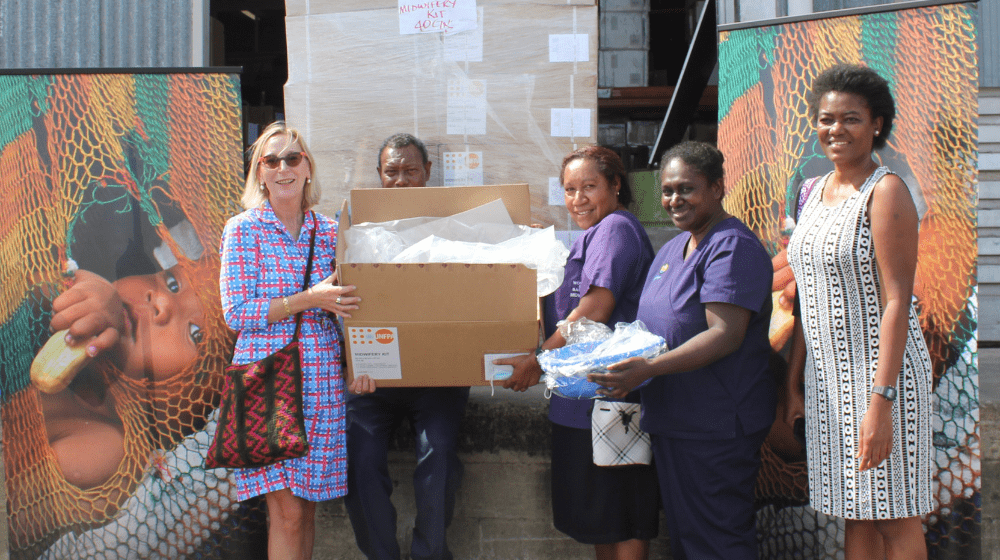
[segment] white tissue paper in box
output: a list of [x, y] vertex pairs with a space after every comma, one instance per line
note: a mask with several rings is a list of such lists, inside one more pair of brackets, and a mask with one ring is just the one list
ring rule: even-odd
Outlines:
[[549, 389], [567, 398], [596, 398], [599, 385], [586, 380], [587, 373], [605, 373], [610, 365], [634, 357], [653, 358], [668, 350], [663, 338], [648, 331], [643, 323], [638, 320], [632, 323], [618, 323], [612, 333], [604, 325], [585, 319], [570, 324], [560, 323], [561, 332], [570, 334], [564, 347], [540, 353], [538, 363], [546, 374], [545, 381]]
[[362, 223], [350, 228], [343, 234], [348, 246], [344, 259], [346, 263], [442, 263], [522, 264], [537, 271], [537, 292], [539, 297], [552, 293], [561, 285], [568, 251], [563, 243], [557, 239], [553, 227], [540, 229], [514, 224], [501, 200], [496, 200], [473, 209], [445, 218], [414, 218], [376, 223]]

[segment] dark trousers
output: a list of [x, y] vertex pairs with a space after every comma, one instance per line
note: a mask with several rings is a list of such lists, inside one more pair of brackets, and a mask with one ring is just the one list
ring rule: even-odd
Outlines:
[[754, 504], [754, 487], [761, 463], [760, 448], [770, 428], [746, 436], [739, 431], [737, 438], [722, 440], [695, 440], [663, 437], [652, 433], [652, 445], [674, 560], [756, 560], [758, 556]]
[[393, 485], [388, 472], [388, 443], [403, 419], [409, 418], [415, 430], [416, 464], [413, 478], [416, 512], [410, 556], [413, 560], [452, 560], [446, 541], [446, 529], [452, 518], [456, 493], [461, 481], [463, 467], [457, 456], [457, 434], [469, 394], [469, 388], [443, 388], [381, 388], [371, 394], [352, 398], [347, 403], [348, 494], [345, 503], [359, 548], [369, 560], [400, 560], [400, 550], [396, 537], [396, 512], [390, 500]]

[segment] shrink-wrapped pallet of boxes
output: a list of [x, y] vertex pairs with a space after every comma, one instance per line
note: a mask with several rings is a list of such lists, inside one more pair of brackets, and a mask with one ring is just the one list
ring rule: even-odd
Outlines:
[[376, 163], [382, 140], [398, 131], [412, 133], [426, 143], [433, 163], [429, 185], [467, 185], [529, 183], [534, 222], [570, 229], [570, 221], [556, 180], [563, 156], [576, 147], [596, 143], [597, 126], [596, 95], [597, 82], [598, 16], [595, 0], [536, 0], [530, 3], [511, 0], [445, 0], [402, 2], [395, 0], [290, 0], [286, 1], [289, 77], [284, 91], [287, 120], [305, 132], [315, 157], [325, 197], [319, 208], [332, 214], [352, 188], [377, 187]]

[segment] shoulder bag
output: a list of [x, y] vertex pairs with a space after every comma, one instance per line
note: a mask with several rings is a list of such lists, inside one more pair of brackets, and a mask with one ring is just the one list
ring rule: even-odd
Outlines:
[[[226, 369], [217, 429], [206, 460], [207, 468], [229, 467], [234, 468], [262, 467], [287, 459], [302, 457], [308, 453], [309, 447], [306, 433], [302, 399], [302, 378], [300, 349], [298, 340], [302, 317], [302, 312], [296, 314], [296, 325], [292, 340], [279, 351], [256, 362], [240, 365], [228, 365]], [[317, 225], [314, 213], [314, 227], [312, 232], [303, 289], [308, 289], [311, 272]]]
[[598, 400], [594, 400], [591, 416], [592, 422], [593, 461], [596, 466], [650, 465], [652, 458], [651, 440], [649, 434], [639, 429], [640, 413], [641, 408], [639, 403]]
[[796, 224], [813, 188], [823, 176], [818, 176], [806, 180], [801, 184], [796, 194], [796, 209], [794, 217]]

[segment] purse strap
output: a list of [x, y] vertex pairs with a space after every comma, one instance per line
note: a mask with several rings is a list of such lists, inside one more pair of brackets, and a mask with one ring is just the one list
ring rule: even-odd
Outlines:
[[823, 176], [818, 176], [807, 180], [802, 183], [796, 197], [796, 206], [795, 221], [797, 222], [813, 188]]
[[[302, 291], [304, 291], [309, 288], [314, 251], [316, 232], [318, 228], [318, 225], [315, 212], [313, 210], [313, 220], [314, 226], [311, 235], [310, 245]], [[304, 311], [301, 311], [296, 314], [296, 325], [293, 337], [293, 340], [297, 340], [300, 330], [302, 315]]]

